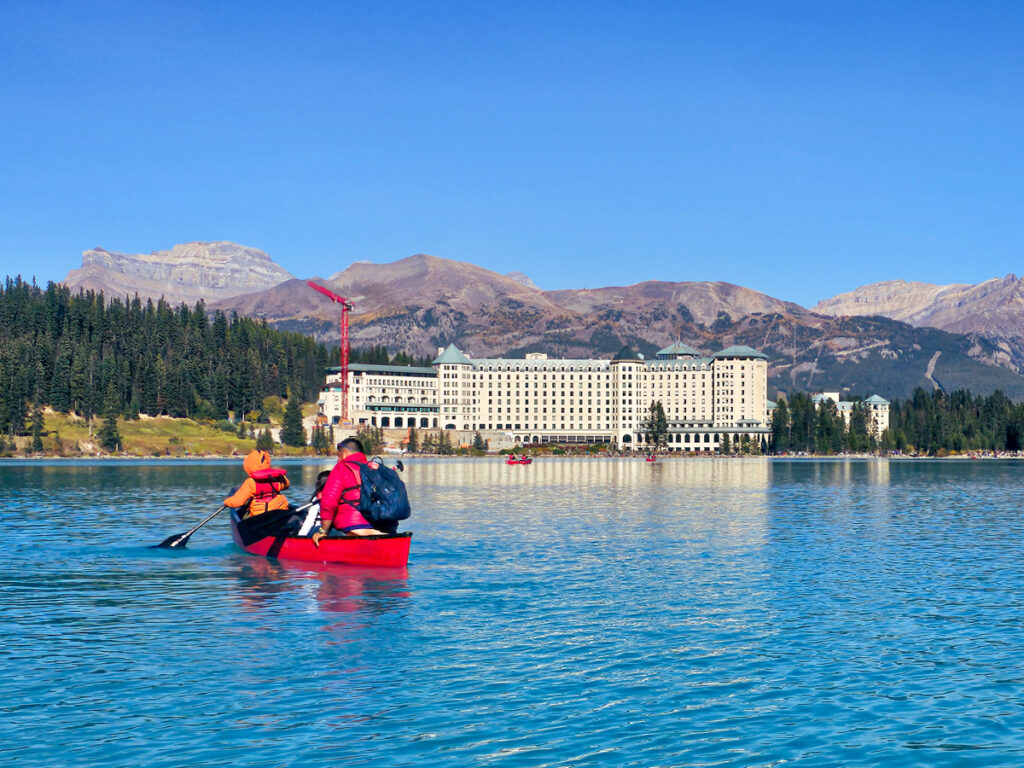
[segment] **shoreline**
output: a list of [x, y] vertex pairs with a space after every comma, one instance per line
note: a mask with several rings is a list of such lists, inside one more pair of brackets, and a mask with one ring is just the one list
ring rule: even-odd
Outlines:
[[[658, 454], [658, 461], [682, 461], [702, 459], [726, 460], [753, 459], [775, 461], [870, 460], [917, 461], [927, 460], [934, 461], [1017, 460], [1024, 459], [1024, 453], [930, 456], [855, 454], [763, 455], [732, 455], [726, 456], [711, 454], [695, 455], [681, 454]], [[174, 455], [139, 456], [135, 455], [116, 455], [74, 456], [37, 454], [0, 457], [0, 464], [37, 461], [74, 462], [103, 462], [110, 461], [133, 462], [193, 462], [212, 461], [228, 463], [239, 462], [244, 458], [244, 454]], [[413, 454], [386, 454], [379, 457], [386, 460], [433, 459], [448, 460], [505, 461], [508, 454], [466, 455]], [[530, 456], [533, 460], [572, 460], [576, 459], [633, 461], [645, 459], [646, 453], [610, 456], [580, 454], [574, 455], [542, 454]], [[334, 455], [278, 455], [271, 452], [276, 462], [331, 462], [335, 460]]]

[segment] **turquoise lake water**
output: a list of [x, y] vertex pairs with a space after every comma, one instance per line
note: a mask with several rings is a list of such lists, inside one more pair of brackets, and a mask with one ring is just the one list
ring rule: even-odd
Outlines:
[[[2, 570], [0, 577], [0, 764], [35, 766], [781, 766], [1024, 766], [1023, 462], [682, 460], [540, 460], [528, 467], [487, 460], [412, 460], [404, 472], [414, 507], [409, 569], [395, 571], [280, 563], [244, 555], [232, 545], [224, 516], [195, 534], [185, 552], [148, 548], [201, 520], [243, 476], [238, 463], [0, 463]], [[297, 503], [322, 466], [286, 462]]]

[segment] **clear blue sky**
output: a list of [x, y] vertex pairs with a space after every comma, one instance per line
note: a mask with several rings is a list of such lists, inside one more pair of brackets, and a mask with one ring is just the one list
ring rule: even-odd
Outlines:
[[1024, 270], [1024, 5], [1018, 2], [485, 3], [297, 2], [7, 2], [0, 4], [0, 271], [60, 280], [90, 246], [141, 253], [191, 240], [227, 239], [261, 248], [296, 276], [328, 275], [359, 259], [386, 263], [421, 251], [502, 271], [521, 270], [545, 288], [623, 285], [649, 279], [731, 281], [806, 305], [865, 283], [898, 278], [937, 282], [973, 282]]

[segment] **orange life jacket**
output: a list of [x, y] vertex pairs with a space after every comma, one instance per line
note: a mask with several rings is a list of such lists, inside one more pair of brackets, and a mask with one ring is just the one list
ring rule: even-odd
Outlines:
[[269, 468], [255, 471], [251, 476], [256, 488], [249, 506], [250, 514], [260, 514], [266, 511], [284, 509], [288, 507], [287, 500], [279, 493], [288, 488], [290, 484], [286, 476], [286, 470], [279, 468]]

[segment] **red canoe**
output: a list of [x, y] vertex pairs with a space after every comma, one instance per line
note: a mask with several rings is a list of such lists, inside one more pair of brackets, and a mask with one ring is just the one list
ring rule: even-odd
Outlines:
[[649, 456], [645, 458], [646, 463], [647, 462], [656, 462], [657, 458], [653, 456]]
[[235, 543], [249, 554], [286, 560], [382, 567], [403, 567], [407, 565], [412, 533], [407, 532], [358, 537], [329, 538], [320, 541], [319, 547], [315, 546], [310, 538], [268, 533], [267, 523], [271, 523], [270, 513], [241, 520], [236, 510], [231, 510], [231, 531]]
[[513, 465], [518, 464], [527, 465], [532, 463], [532, 458], [521, 458], [517, 459], [507, 459], [505, 464]]

